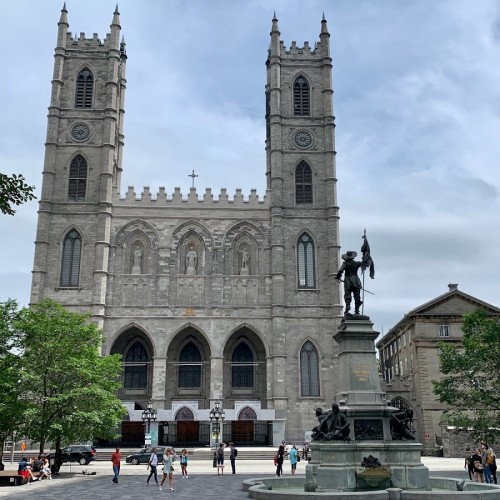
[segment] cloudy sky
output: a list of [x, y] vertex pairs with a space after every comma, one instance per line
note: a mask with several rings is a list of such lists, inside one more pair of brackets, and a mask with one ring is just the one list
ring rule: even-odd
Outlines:
[[[121, 23], [128, 54], [125, 134], [126, 138], [122, 191], [133, 184], [140, 193], [142, 186], [166, 186], [168, 194], [177, 186], [187, 193], [193, 168], [199, 176], [196, 181], [199, 194], [208, 186], [217, 194], [222, 186], [232, 193], [239, 186], [247, 195], [252, 187], [265, 194], [264, 113], [265, 66], [273, 9], [277, 14], [282, 38], [288, 47], [292, 41], [317, 41], [323, 11], [328, 21], [333, 59], [338, 188], [342, 250], [360, 250], [362, 230], [366, 227], [378, 274], [365, 285], [376, 295], [367, 297], [365, 310], [379, 331], [387, 331], [409, 310], [447, 291], [448, 282], [458, 283], [461, 290], [500, 307], [499, 159], [500, 155], [500, 5], [497, 0], [412, 0], [208, 0], [120, 0]], [[2, 59], [0, 141], [0, 172], [21, 173], [40, 191], [50, 84], [61, 0], [0, 1]], [[20, 207], [14, 217], [0, 215], [0, 301], [15, 297], [22, 305], [28, 303], [35, 238], [37, 201]], [[108, 32], [116, 0], [67, 0], [70, 31], [103, 36]]]

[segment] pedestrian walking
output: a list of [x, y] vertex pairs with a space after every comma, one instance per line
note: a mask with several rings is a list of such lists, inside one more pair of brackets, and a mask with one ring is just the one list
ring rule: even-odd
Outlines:
[[168, 447], [166, 451], [166, 456], [164, 452], [163, 465], [163, 477], [159, 487], [160, 492], [164, 483], [168, 477], [168, 481], [169, 491], [174, 491], [173, 484], [173, 476], [174, 468], [173, 463], [175, 460], [175, 453], [172, 447]]
[[289, 458], [291, 466], [291, 472], [292, 476], [295, 476], [298, 458], [297, 454], [297, 450], [295, 445], [293, 445], [289, 453]]
[[276, 476], [279, 477], [283, 474], [283, 468], [282, 470], [283, 464], [285, 451], [285, 447], [282, 445], [280, 445], [277, 452], [275, 456], [276, 472]]
[[217, 450], [217, 471], [218, 475], [223, 475], [224, 469], [224, 452], [225, 444], [221, 441]]
[[112, 480], [115, 484], [118, 484], [118, 482], [120, 471], [121, 455], [120, 448], [116, 446], [116, 449], [114, 453], [113, 453], [111, 457], [112, 465], [114, 476]]
[[232, 474], [235, 474], [236, 472], [235, 466], [235, 462], [238, 452], [238, 451], [235, 447], [233, 442], [231, 442], [229, 443], [230, 451], [230, 459], [232, 470]]
[[154, 476], [155, 482], [158, 487], [159, 485], [157, 474], [157, 467], [158, 463], [157, 450], [156, 448], [153, 448], [149, 459], [147, 469], [149, 470], [150, 468], [150, 473], [146, 482], [147, 487], [152, 476]]
[[188, 462], [188, 453], [186, 449], [183, 449], [181, 453], [180, 460], [181, 469], [182, 477], [186, 479], [188, 478], [187, 468]]

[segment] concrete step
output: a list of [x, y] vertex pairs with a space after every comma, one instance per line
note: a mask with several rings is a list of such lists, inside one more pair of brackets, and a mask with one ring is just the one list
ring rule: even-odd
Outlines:
[[[237, 460], [268, 460], [272, 461], [277, 450], [273, 447], [250, 448], [252, 447], [237, 447], [238, 451]], [[190, 460], [213, 460], [214, 449], [206, 448], [187, 448]], [[116, 450], [113, 448], [97, 448], [96, 461], [110, 461], [112, 453]], [[14, 462], [19, 462], [22, 456], [29, 458], [38, 456], [39, 450], [27, 450], [23, 452], [17, 450], [14, 454]], [[138, 451], [138, 448], [121, 448], [121, 453], [124, 460], [126, 456]], [[11, 454], [5, 453], [3, 459], [4, 462], [10, 462]], [[229, 460], [229, 449], [225, 449], [225, 457]], [[182, 447], [176, 447], [176, 452], [180, 453]], [[53, 452], [53, 450], [45, 450], [45, 453]]]

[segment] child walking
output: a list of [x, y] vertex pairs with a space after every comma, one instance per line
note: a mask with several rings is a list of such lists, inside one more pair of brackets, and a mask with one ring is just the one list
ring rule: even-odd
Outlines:
[[187, 479], [188, 477], [187, 471], [188, 459], [188, 453], [186, 449], [183, 449], [181, 453], [180, 462], [181, 467], [182, 477]]

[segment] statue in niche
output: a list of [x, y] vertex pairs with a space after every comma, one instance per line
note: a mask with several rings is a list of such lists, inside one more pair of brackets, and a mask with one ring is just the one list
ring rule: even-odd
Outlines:
[[406, 409], [395, 413], [392, 415], [390, 429], [393, 440], [415, 440], [415, 434], [411, 429], [411, 425], [413, 418], [413, 409]]
[[244, 248], [238, 252], [241, 253], [241, 262], [240, 275], [248, 275], [249, 273], [249, 265], [248, 267], [249, 261], [249, 255], [248, 251]]
[[142, 274], [141, 267], [142, 255], [142, 251], [140, 246], [136, 246], [136, 247], [133, 254], [133, 262], [131, 274]]
[[344, 413], [341, 412], [338, 404], [333, 402], [331, 411], [324, 413], [320, 407], [315, 410], [320, 424], [313, 429], [312, 439], [317, 440], [323, 440], [327, 441], [332, 440], [350, 441], [349, 435], [350, 433], [350, 426]]
[[198, 261], [198, 258], [197, 253], [195, 249], [195, 245], [191, 242], [188, 247], [188, 251], [187, 251], [185, 259], [186, 269], [186, 274], [189, 275], [195, 275], [196, 273], [196, 269]]

